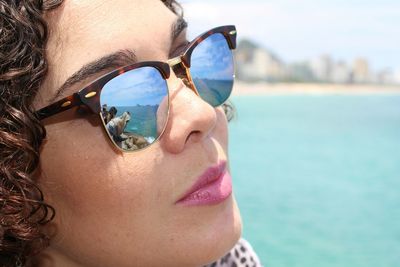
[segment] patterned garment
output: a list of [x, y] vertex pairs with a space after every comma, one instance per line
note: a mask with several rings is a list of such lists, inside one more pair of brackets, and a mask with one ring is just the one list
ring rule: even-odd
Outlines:
[[217, 261], [211, 264], [204, 266], [205, 267], [262, 267], [261, 263], [257, 255], [251, 246], [245, 239], [241, 238], [231, 250], [230, 252], [223, 257]]

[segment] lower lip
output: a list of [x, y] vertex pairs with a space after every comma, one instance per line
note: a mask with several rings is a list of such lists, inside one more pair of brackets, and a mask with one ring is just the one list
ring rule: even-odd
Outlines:
[[182, 199], [176, 204], [187, 206], [191, 206], [212, 205], [217, 204], [222, 202], [230, 196], [232, 192], [232, 179], [230, 174], [226, 171], [216, 180], [209, 184], [201, 188]]

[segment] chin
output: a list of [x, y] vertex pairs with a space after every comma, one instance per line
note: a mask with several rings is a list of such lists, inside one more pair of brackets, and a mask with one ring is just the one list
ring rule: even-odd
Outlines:
[[195, 267], [206, 265], [218, 260], [227, 254], [235, 245], [241, 236], [242, 230], [242, 222], [239, 210], [233, 194], [232, 195], [225, 204], [224, 211], [218, 216], [217, 220], [209, 224], [208, 232], [198, 237], [197, 243], [198, 248], [193, 258], [197, 261], [183, 265], [186, 266], [197, 266]]

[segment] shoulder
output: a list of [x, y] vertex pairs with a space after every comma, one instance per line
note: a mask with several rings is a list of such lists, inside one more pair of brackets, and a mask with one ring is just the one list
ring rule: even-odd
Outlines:
[[252, 247], [249, 242], [242, 238], [241, 238], [231, 250], [223, 257], [217, 261], [211, 264], [204, 266], [205, 267], [258, 267], [262, 267], [261, 263], [257, 255]]

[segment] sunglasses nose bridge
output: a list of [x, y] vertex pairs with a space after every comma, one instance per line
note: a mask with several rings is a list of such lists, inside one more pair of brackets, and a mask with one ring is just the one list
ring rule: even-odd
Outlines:
[[193, 83], [192, 78], [190, 74], [189, 69], [182, 60], [181, 56], [179, 56], [168, 60], [168, 63], [176, 77], [182, 80], [186, 87], [190, 88], [193, 92], [199, 96], [199, 94]]

